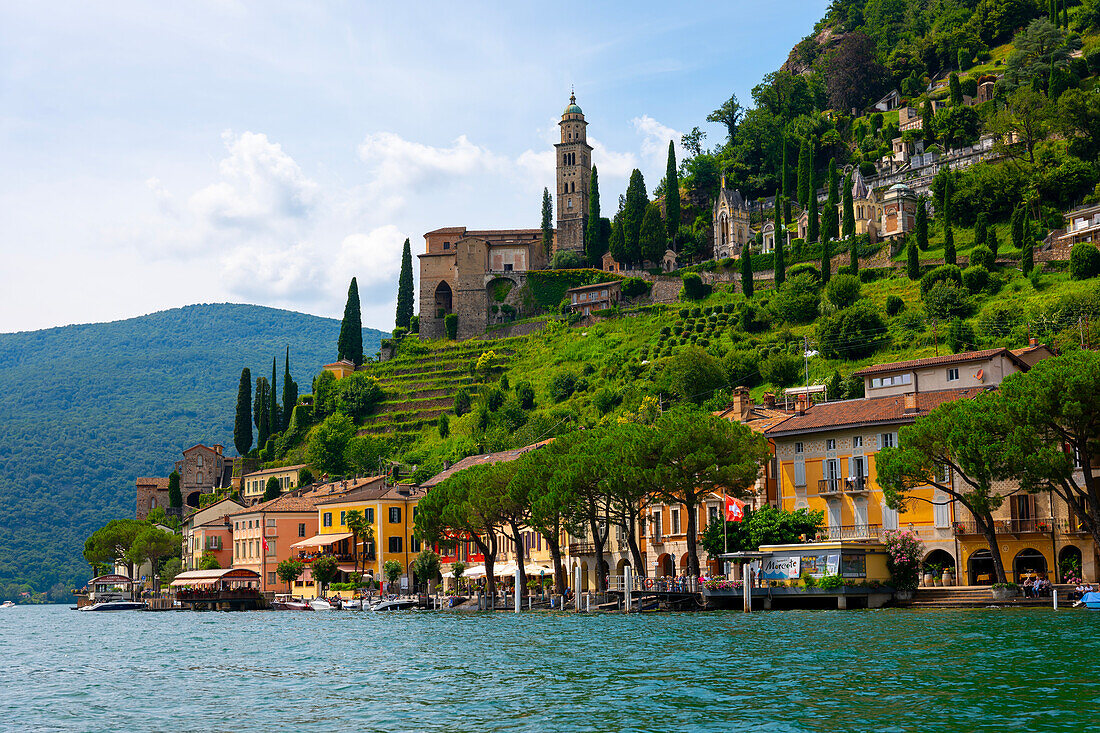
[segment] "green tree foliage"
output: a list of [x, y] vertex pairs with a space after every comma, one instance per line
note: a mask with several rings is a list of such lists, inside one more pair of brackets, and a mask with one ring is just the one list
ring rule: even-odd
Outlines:
[[378, 403], [384, 397], [384, 392], [376, 379], [365, 372], [355, 372], [339, 382], [339, 389], [336, 401], [338, 409], [344, 414], [360, 420], [370, 414]]
[[951, 265], [955, 265], [957, 261], [953, 230], [949, 222], [945, 227], [944, 238], [944, 259], [946, 264]]
[[278, 401], [276, 375], [276, 359], [272, 358], [271, 380], [268, 395], [268, 403], [267, 408], [269, 413], [268, 422], [271, 434], [281, 432], [282, 419]]
[[[911, 425], [900, 430], [898, 447], [881, 449], [876, 458], [879, 485], [883, 488], [885, 501], [891, 508], [900, 509], [915, 501], [913, 493], [925, 487], [935, 487], [968, 509], [986, 540], [993, 558], [997, 582], [1007, 582], [992, 513], [1000, 507], [1005, 497], [995, 486], [995, 482], [1011, 477], [1014, 472], [1013, 463], [1018, 459], [1010, 443], [1000, 438], [1012, 432], [1000, 396], [995, 393], [984, 393], [972, 399], [960, 399], [940, 405]], [[956, 480], [944, 480], [943, 467], [949, 467]]]
[[273, 476], [268, 479], [265, 485], [265, 489], [263, 497], [263, 501], [269, 501], [279, 497], [281, 490], [279, 479]]
[[981, 119], [977, 111], [972, 106], [945, 107], [935, 114], [934, 127], [938, 139], [945, 147], [955, 149], [976, 143], [979, 139]]
[[598, 175], [597, 167], [592, 166], [589, 185], [589, 204], [587, 228], [585, 234], [585, 253], [589, 264], [593, 267], [600, 267], [603, 254], [608, 251], [608, 243], [603, 226], [603, 220], [600, 215], [600, 201]]
[[818, 205], [816, 188], [811, 191], [808, 209], [808, 219], [806, 243], [815, 243], [819, 241], [820, 231], [819, 206]]
[[1079, 280], [1092, 278], [1100, 274], [1100, 251], [1094, 243], [1088, 242], [1081, 242], [1072, 247], [1070, 259], [1070, 273], [1072, 279]]
[[234, 443], [239, 455], [246, 455], [251, 449], [253, 441], [251, 406], [252, 408], [252, 383], [250, 371], [246, 366], [242, 371], [238, 388], [234, 427]]
[[535, 392], [530, 382], [526, 381], [521, 381], [516, 384], [515, 391], [517, 401], [520, 407], [525, 410], [530, 410], [534, 408], [535, 404]]
[[553, 214], [553, 203], [551, 195], [548, 190], [548, 188], [544, 188], [541, 207], [541, 224], [543, 253], [548, 256], [552, 250], [553, 246], [554, 233]]
[[376, 435], [357, 435], [349, 440], [344, 452], [344, 461], [348, 471], [358, 474], [367, 475], [378, 475], [380, 462], [390, 456], [394, 449], [387, 437]]
[[923, 196], [918, 198], [915, 221], [916, 246], [921, 251], [927, 250], [928, 246], [928, 222], [927, 201]]
[[819, 297], [817, 279], [810, 273], [800, 273], [789, 279], [773, 298], [771, 303], [775, 313], [785, 321], [792, 323], [804, 323], [813, 320], [818, 314]]
[[993, 252], [989, 247], [982, 244], [971, 249], [969, 257], [970, 264], [973, 266], [979, 266], [984, 268], [988, 271], [993, 270], [995, 261]]
[[926, 98], [922, 106], [921, 118], [922, 120], [922, 136], [927, 146], [932, 145], [935, 141], [936, 137], [934, 112], [931, 100]]
[[703, 283], [698, 273], [690, 272], [683, 275], [683, 286], [681, 292], [681, 298], [688, 300], [700, 300], [708, 296], [710, 292], [710, 286]]
[[831, 279], [832, 245], [831, 240], [825, 239], [821, 243], [820, 279], [822, 283], [828, 283]]
[[318, 590], [319, 595], [323, 596], [328, 587], [337, 576], [339, 570], [337, 557], [330, 555], [324, 555], [313, 560], [311, 564], [311, 573]]
[[677, 350], [664, 366], [663, 382], [671, 392], [682, 399], [701, 404], [711, 397], [716, 390], [726, 385], [724, 370], [716, 358], [698, 346], [690, 345]]
[[325, 419], [311, 431], [306, 453], [308, 463], [321, 472], [332, 474], [343, 474], [345, 469], [345, 452], [349, 442], [355, 434], [356, 428], [351, 418], [343, 414], [335, 414]]
[[356, 278], [353, 277], [350, 284], [337, 346], [337, 359], [345, 359], [351, 361], [357, 366], [362, 364], [364, 358], [362, 336], [361, 306]]
[[134, 564], [128, 555], [135, 540], [149, 525], [137, 520], [123, 519], [115, 519], [91, 534], [84, 543], [83, 558], [93, 566], [111, 565], [122, 563], [127, 565], [129, 575], [132, 577]]
[[469, 412], [471, 404], [471, 396], [469, 391], [464, 386], [456, 391], [454, 401], [453, 407], [456, 417], [460, 417]]
[[949, 81], [950, 101], [951, 105], [957, 106], [963, 104], [963, 95], [957, 72], [951, 72], [949, 76]]
[[[852, 192], [853, 184], [851, 171], [845, 177], [843, 184], [842, 201], [843, 216], [842, 233], [844, 238], [849, 239], [855, 236], [856, 227]], [[859, 266], [855, 257], [853, 257], [853, 265]]]
[[[709, 114], [706, 119], [709, 122], [720, 123], [726, 127], [727, 135], [727, 144], [731, 145], [735, 143], [738, 124], [744, 111], [735, 93], [720, 107]], [[670, 157], [669, 170], [675, 171], [675, 160], [672, 156], [672, 148], [670, 143]]]
[[920, 276], [920, 268], [919, 253], [917, 245], [913, 242], [909, 241], [905, 248], [906, 250], [906, 271], [907, 277], [911, 280], [917, 280]]
[[414, 309], [414, 288], [410, 242], [407, 237], [403, 245], [400, 273], [399, 275], [395, 323], [395, 327], [402, 328], [409, 328]]
[[804, 209], [808, 207], [811, 193], [813, 186], [812, 180], [813, 174], [813, 148], [812, 143], [808, 138], [804, 138], [801, 143], [798, 161], [797, 180], [797, 193], [799, 206]]
[[668, 246], [665, 227], [661, 219], [660, 210], [657, 204], [651, 202], [646, 207], [639, 235], [639, 244], [642, 260], [656, 263], [660, 262]]
[[1072, 52], [1080, 48], [1081, 43], [1080, 38], [1075, 35], [1068, 35], [1046, 18], [1037, 18], [1013, 38], [1012, 50], [1005, 62], [1005, 81], [1011, 85], [1029, 84], [1033, 79], [1049, 79], [1051, 69], [1065, 68], [1069, 62]]
[[829, 302], [838, 309], [848, 308], [860, 299], [861, 283], [858, 276], [842, 273], [831, 279], [825, 288], [825, 295]]
[[824, 210], [821, 217], [822, 240], [839, 239], [839, 208], [840, 204], [838, 175], [835, 158], [831, 158], [829, 163], [827, 183], [827, 197]]
[[900, 296], [894, 295], [887, 296], [886, 305], [886, 312], [888, 316], [892, 317], [897, 315], [905, 309], [905, 302]]
[[[667, 231], [667, 237], [674, 250], [677, 236], [681, 222], [680, 184], [674, 146], [671, 140], [669, 142], [665, 181], [665, 220]], [[727, 105], [731, 102], [736, 104], [736, 97], [732, 96]]]
[[822, 353], [828, 358], [852, 360], [866, 358], [889, 342], [886, 325], [877, 309], [865, 300], [861, 300], [851, 307], [818, 321], [817, 334]]
[[[774, 279], [776, 288], [780, 288], [786, 280], [786, 238], [781, 229], [777, 227], [775, 233], [773, 257], [774, 267]], [[749, 250], [746, 245], [745, 250]]]
[[742, 288], [742, 292], [745, 297], [751, 299], [754, 293], [754, 275], [751, 254], [751, 247], [745, 246], [742, 250], [741, 254], [740, 271], [740, 280]]
[[805, 508], [792, 511], [770, 506], [764, 506], [757, 510], [745, 507], [742, 521], [713, 521], [708, 523], [700, 542], [710, 558], [716, 558], [725, 552], [756, 551], [763, 545], [784, 544], [795, 544], [813, 540], [824, 521], [824, 512], [810, 510]]
[[[988, 229], [988, 216], [983, 212], [979, 212], [975, 218], [974, 233], [974, 245], [979, 246], [984, 245], [986, 241]], [[974, 257], [972, 252], [971, 257]]]
[[441, 439], [446, 439], [450, 434], [449, 418], [448, 414], [444, 412], [445, 413], [440, 413], [438, 420], [438, 432]]
[[797, 382], [802, 371], [803, 360], [792, 354], [785, 352], [777, 352], [767, 356], [759, 362], [759, 372], [764, 382], [778, 387], [784, 387], [792, 385]]
[[303, 563], [296, 559], [288, 559], [280, 562], [276, 568], [276, 576], [283, 582], [287, 584], [287, 592], [291, 593], [292, 585], [303, 573], [305, 568]]
[[134, 567], [148, 562], [151, 566], [153, 576], [159, 575], [159, 568], [162, 561], [173, 556], [179, 557], [181, 552], [181, 545], [180, 536], [171, 531], [167, 531], [147, 523], [144, 528], [135, 536], [126, 556]]
[[457, 314], [449, 313], [444, 316], [444, 325], [448, 340], [457, 340], [458, 322], [458, 318]]
[[626, 248], [625, 237], [622, 222], [622, 217], [618, 214], [612, 222], [609, 243], [609, 250], [613, 258], [619, 263], [624, 264], [629, 263], [629, 253]]
[[180, 486], [180, 476], [178, 472], [174, 470], [169, 474], [168, 487], [169, 506], [172, 508], [180, 508], [184, 505]]
[[414, 560], [412, 569], [414, 574], [417, 585], [423, 584], [426, 589], [430, 591], [430, 584], [440, 578], [440, 556], [426, 546], [418, 554]]
[[269, 402], [270, 398], [270, 385], [266, 377], [259, 377], [256, 381], [256, 386], [253, 404], [253, 413], [257, 428], [257, 447], [263, 447], [271, 433]]
[[640, 237], [643, 221], [649, 201], [643, 176], [639, 169], [634, 169], [631, 174], [626, 194], [622, 215], [623, 229], [627, 264], [640, 264], [644, 258], [641, 248]]
[[298, 386], [292, 377], [289, 364], [289, 346], [287, 346], [284, 365], [283, 386], [283, 399], [281, 416], [282, 420], [281, 430], [285, 431], [289, 427], [298, 398]]
[[316, 418], [321, 419], [335, 412], [337, 408], [337, 399], [340, 389], [338, 381], [333, 373], [327, 370], [322, 370], [315, 376], [313, 384], [314, 410]]

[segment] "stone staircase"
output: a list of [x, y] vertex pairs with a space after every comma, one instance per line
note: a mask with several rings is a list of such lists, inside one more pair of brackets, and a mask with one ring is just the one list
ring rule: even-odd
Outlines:
[[[1029, 598], [1019, 597], [1006, 601], [994, 599], [990, 586], [950, 586], [948, 587], [924, 587], [916, 589], [910, 601], [898, 601], [896, 605], [911, 608], [983, 608], [991, 606], [1034, 607], [1048, 607], [1052, 605], [1051, 597], [1039, 598]], [[1060, 605], [1070, 605], [1068, 598], [1068, 586], [1059, 587]]]

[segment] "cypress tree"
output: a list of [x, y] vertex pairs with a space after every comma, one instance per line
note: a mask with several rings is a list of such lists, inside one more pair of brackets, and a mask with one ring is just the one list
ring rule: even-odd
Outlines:
[[927, 146], [931, 145], [935, 142], [934, 115], [931, 100], [926, 98], [923, 104], [921, 118], [922, 116], [922, 136]]
[[350, 284], [338, 341], [338, 359], [346, 359], [353, 362], [357, 366], [363, 363], [361, 307], [356, 278], [353, 277]]
[[854, 211], [854, 204], [852, 194], [853, 185], [851, 171], [845, 177], [843, 185], [842, 199], [843, 217], [843, 229], [842, 233], [845, 239], [854, 237], [856, 227]]
[[989, 227], [986, 232], [985, 243], [992, 252], [995, 259], [998, 253], [999, 245], [997, 232], [995, 227]]
[[680, 197], [680, 191], [675, 153], [673, 142], [669, 140], [668, 155], [666, 167], [665, 190], [665, 223], [671, 247], [675, 250], [676, 238], [678, 233], [681, 218]]
[[282, 431], [280, 429], [281, 422], [277, 391], [276, 372], [276, 364], [277, 360], [273, 357], [272, 363], [271, 380], [269, 394], [269, 423], [271, 435]]
[[798, 173], [797, 192], [799, 205], [804, 209], [808, 206], [811, 191], [813, 187], [811, 179], [812, 173], [812, 153], [810, 141], [808, 139], [804, 139], [801, 144], [798, 163]]
[[953, 265], [957, 264], [956, 252], [953, 234], [953, 229], [948, 222], [945, 231], [944, 256], [945, 264]]
[[963, 96], [957, 72], [950, 72], [949, 79], [950, 101], [952, 106], [960, 106], [963, 102]]
[[642, 173], [637, 169], [633, 169], [626, 193], [622, 217], [625, 245], [628, 256], [628, 263], [641, 263], [643, 259], [640, 248], [639, 239], [642, 222], [648, 202], [648, 198]]
[[265, 485], [265, 491], [263, 497], [263, 501], [269, 501], [278, 498], [280, 494], [280, 483], [278, 478], [272, 476], [267, 481]]
[[790, 197], [788, 174], [788, 145], [785, 130], [782, 136], [780, 183], [780, 190], [784, 198]]
[[831, 264], [832, 252], [831, 241], [824, 237], [821, 246], [821, 280], [822, 284], [828, 283], [831, 277]]
[[1025, 275], [1030, 275], [1030, 274], [1034, 268], [1034, 259], [1033, 242], [1029, 239], [1023, 247], [1021, 261], [1021, 269]]
[[859, 255], [859, 246], [862, 241], [862, 237], [856, 238], [854, 237], [849, 240], [850, 266], [851, 274], [855, 275], [858, 274], [859, 268], [859, 263], [858, 259]]
[[816, 189], [811, 184], [811, 193], [809, 197], [807, 234], [806, 243], [814, 243], [819, 241], [820, 227], [819, 212]]
[[257, 379], [254, 407], [257, 423], [257, 447], [263, 449], [271, 433], [270, 418], [270, 412], [268, 408], [269, 386], [266, 378], [262, 377]]
[[542, 241], [544, 254], [549, 257], [552, 248], [554, 235], [553, 218], [553, 203], [548, 188], [544, 188], [541, 209], [541, 219]]
[[178, 472], [173, 470], [168, 479], [168, 490], [169, 506], [172, 508], [182, 508], [183, 502], [180, 484], [180, 476]]
[[985, 244], [986, 242], [988, 227], [987, 217], [985, 213], [979, 213], [976, 217], [974, 232], [974, 245], [979, 246]]
[[654, 201], [647, 205], [639, 235], [639, 244], [642, 260], [647, 260], [653, 263], [659, 263], [667, 247], [666, 230], [661, 218], [659, 207]]
[[928, 249], [928, 217], [925, 198], [922, 196], [918, 198], [915, 225], [916, 235], [916, 245], [922, 252]]
[[620, 264], [626, 264], [629, 260], [629, 254], [626, 249], [623, 226], [622, 225], [621, 216], [616, 215], [612, 223], [609, 241], [609, 250], [613, 258]]
[[785, 281], [785, 239], [779, 219], [781, 197], [777, 191], [774, 222], [775, 229], [774, 232], [774, 278], [776, 288], [779, 288]]
[[791, 200], [788, 196], [784, 196], [783, 207], [784, 226], [790, 227], [792, 224], [792, 204]]
[[950, 226], [951, 218], [950, 214], [951, 192], [951, 177], [948, 172], [945, 176], [942, 204], [942, 212], [941, 221], [945, 231]]
[[920, 274], [919, 255], [917, 246], [911, 241], [906, 245], [907, 265], [906, 270], [909, 280], [919, 280]]
[[601, 219], [598, 174], [597, 168], [593, 166], [591, 172], [589, 188], [589, 204], [587, 228], [585, 236], [585, 252], [590, 265], [594, 267], [600, 267], [602, 255], [607, 251], [607, 243], [605, 239]]
[[395, 327], [409, 329], [414, 307], [413, 276], [410, 244], [410, 240], [406, 238], [403, 247], [398, 286]]
[[1031, 235], [1031, 226], [1029, 214], [1025, 204], [1019, 207], [1018, 223], [1020, 242], [1020, 249], [1022, 254], [1021, 263], [1021, 269], [1025, 275], [1029, 275], [1034, 267], [1033, 237]]
[[238, 391], [234, 429], [234, 443], [239, 455], [244, 456], [251, 449], [254, 437], [252, 430], [252, 384], [250, 371], [246, 366], [241, 373]]
[[298, 387], [292, 378], [289, 367], [289, 346], [287, 346], [284, 367], [284, 379], [282, 397], [282, 411], [281, 430], [286, 430], [290, 422], [294, 407], [296, 406], [298, 395]]
[[835, 158], [831, 158], [828, 170], [828, 187], [826, 205], [822, 218], [823, 239], [839, 239], [839, 185]]
[[743, 295], [747, 298], [753, 298], [754, 288], [753, 268], [751, 258], [751, 247], [747, 243], [743, 248], [741, 254], [741, 266], [740, 270]]

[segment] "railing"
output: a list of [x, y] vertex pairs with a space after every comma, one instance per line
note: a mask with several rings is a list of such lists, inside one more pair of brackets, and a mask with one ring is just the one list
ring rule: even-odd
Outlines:
[[596, 551], [595, 543], [591, 542], [579, 542], [577, 543], [570, 543], [568, 547], [568, 551], [570, 555], [594, 555]]
[[846, 493], [861, 493], [869, 490], [866, 483], [866, 479], [862, 477], [852, 477], [848, 478], [836, 478], [819, 480], [819, 494]]
[[[996, 533], [1016, 534], [1039, 533], [1050, 533], [1052, 529], [1052, 519], [1005, 519], [993, 521], [993, 528]], [[976, 521], [955, 522], [955, 530], [958, 535], [979, 535], [984, 534]]]
[[1056, 526], [1058, 530], [1064, 533], [1075, 534], [1084, 534], [1090, 532], [1084, 523], [1077, 519], [1060, 519], [1056, 521]]
[[828, 541], [852, 539], [877, 539], [883, 531], [882, 525], [874, 524], [855, 524], [822, 528], [818, 532], [818, 539]]
[[310, 562], [321, 557], [332, 557], [336, 558], [338, 562], [352, 562], [356, 557], [352, 554], [318, 553], [307, 553], [303, 552], [298, 554], [298, 559], [304, 562]]

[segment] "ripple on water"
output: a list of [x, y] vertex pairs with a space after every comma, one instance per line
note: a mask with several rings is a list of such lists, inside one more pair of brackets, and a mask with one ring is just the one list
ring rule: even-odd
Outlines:
[[674, 730], [831, 731], [1078, 730], [1091, 727], [1093, 702], [1100, 698], [1100, 614], [1042, 610], [787, 612], [580, 616], [569, 614], [312, 613], [189, 614], [185, 613], [76, 614], [63, 607], [18, 608], [0, 615], [0, 655], [5, 661], [0, 687], [0, 728], [39, 730], [321, 730], [346, 729], [449, 731], [670, 731]]

